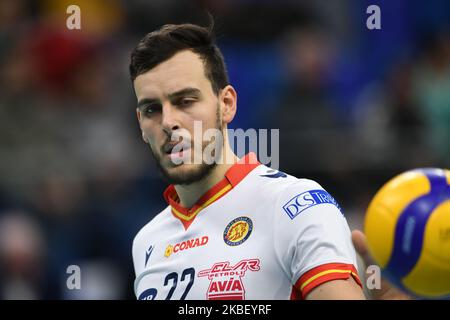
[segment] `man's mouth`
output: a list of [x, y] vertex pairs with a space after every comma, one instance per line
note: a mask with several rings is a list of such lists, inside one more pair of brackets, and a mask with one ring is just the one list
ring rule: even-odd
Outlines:
[[163, 148], [164, 154], [172, 159], [176, 158], [180, 158], [184, 156], [186, 150], [192, 149], [190, 143], [183, 142], [179, 142], [177, 143], [170, 143], [166, 144]]

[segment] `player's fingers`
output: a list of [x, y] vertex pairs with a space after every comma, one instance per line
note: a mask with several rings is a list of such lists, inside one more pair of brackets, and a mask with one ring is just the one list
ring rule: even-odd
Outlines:
[[365, 235], [359, 230], [356, 229], [352, 231], [352, 241], [355, 248], [359, 255], [363, 256], [367, 255], [368, 251], [367, 246], [367, 241]]
[[[375, 263], [369, 252], [367, 243], [367, 239], [365, 235], [362, 231], [358, 230], [352, 230], [352, 241], [356, 251], [362, 258], [366, 266], [375, 265]], [[387, 280], [382, 278], [381, 281], [381, 290], [371, 290], [370, 295], [375, 299], [388, 299], [386, 300], [395, 299], [411, 299], [411, 297], [397, 289], [390, 284]], [[366, 272], [366, 278], [368, 275], [367, 270]]]
[[367, 241], [365, 234], [361, 231], [356, 229], [352, 231], [352, 241], [355, 248], [357, 252], [362, 258], [367, 267], [367, 265], [369, 265], [373, 264], [373, 260], [370, 255], [368, 248]]

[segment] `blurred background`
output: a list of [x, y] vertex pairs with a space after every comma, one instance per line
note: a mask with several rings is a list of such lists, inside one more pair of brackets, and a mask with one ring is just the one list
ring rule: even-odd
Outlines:
[[[446, 0], [354, 0], [297, 0], [293, 1], [245, 0], [34, 0], [0, 0], [0, 299], [134, 299], [131, 248], [133, 236], [166, 205], [161, 194], [165, 187], [153, 165], [150, 153], [142, 141], [135, 115], [135, 98], [128, 74], [129, 52], [145, 34], [167, 23], [207, 23], [206, 9], [215, 16], [218, 43], [224, 54], [232, 84], [238, 91], [238, 114], [231, 128], [280, 128], [280, 170], [320, 182], [340, 203], [351, 227], [361, 227], [368, 203], [378, 188], [394, 175], [416, 167], [450, 167], [450, 2]], [[76, 264], [82, 268], [82, 290], [67, 290], [67, 266]], [[381, 7], [381, 30], [368, 30], [366, 8], [373, 3]], [[66, 9], [73, 3], [81, 8], [81, 30], [68, 30]]]

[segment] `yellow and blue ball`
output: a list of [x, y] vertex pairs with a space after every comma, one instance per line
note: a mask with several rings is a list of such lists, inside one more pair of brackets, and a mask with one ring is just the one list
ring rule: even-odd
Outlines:
[[369, 250], [375, 261], [381, 268], [383, 274], [392, 282], [405, 291], [417, 297], [434, 298], [450, 298], [450, 170], [430, 168], [408, 171], [395, 177], [389, 181], [376, 193], [367, 210], [364, 227], [368, 242]]

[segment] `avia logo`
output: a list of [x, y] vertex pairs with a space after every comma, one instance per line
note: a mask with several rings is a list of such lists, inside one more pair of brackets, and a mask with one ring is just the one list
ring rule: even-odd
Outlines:
[[151, 255], [154, 248], [154, 246], [152, 245], [150, 245], [146, 252], [145, 259], [145, 263], [144, 267], [146, 266], [149, 259]]
[[178, 243], [174, 245], [169, 244], [166, 248], [165, 253], [165, 257], [169, 257], [172, 253], [177, 253], [177, 252], [197, 247], [206, 245], [207, 244], [209, 240], [208, 236], [205, 236], [201, 237], [188, 240]]
[[207, 277], [210, 282], [206, 296], [208, 300], [245, 300], [245, 290], [243, 280], [247, 270], [258, 272], [260, 269], [260, 259], [245, 259], [247, 260], [242, 260], [232, 267], [228, 261], [215, 263], [211, 269], [203, 270], [198, 273], [198, 277]]
[[264, 175], [260, 175], [261, 177], [276, 178], [285, 178], [288, 176], [283, 172], [275, 170], [270, 170]]

